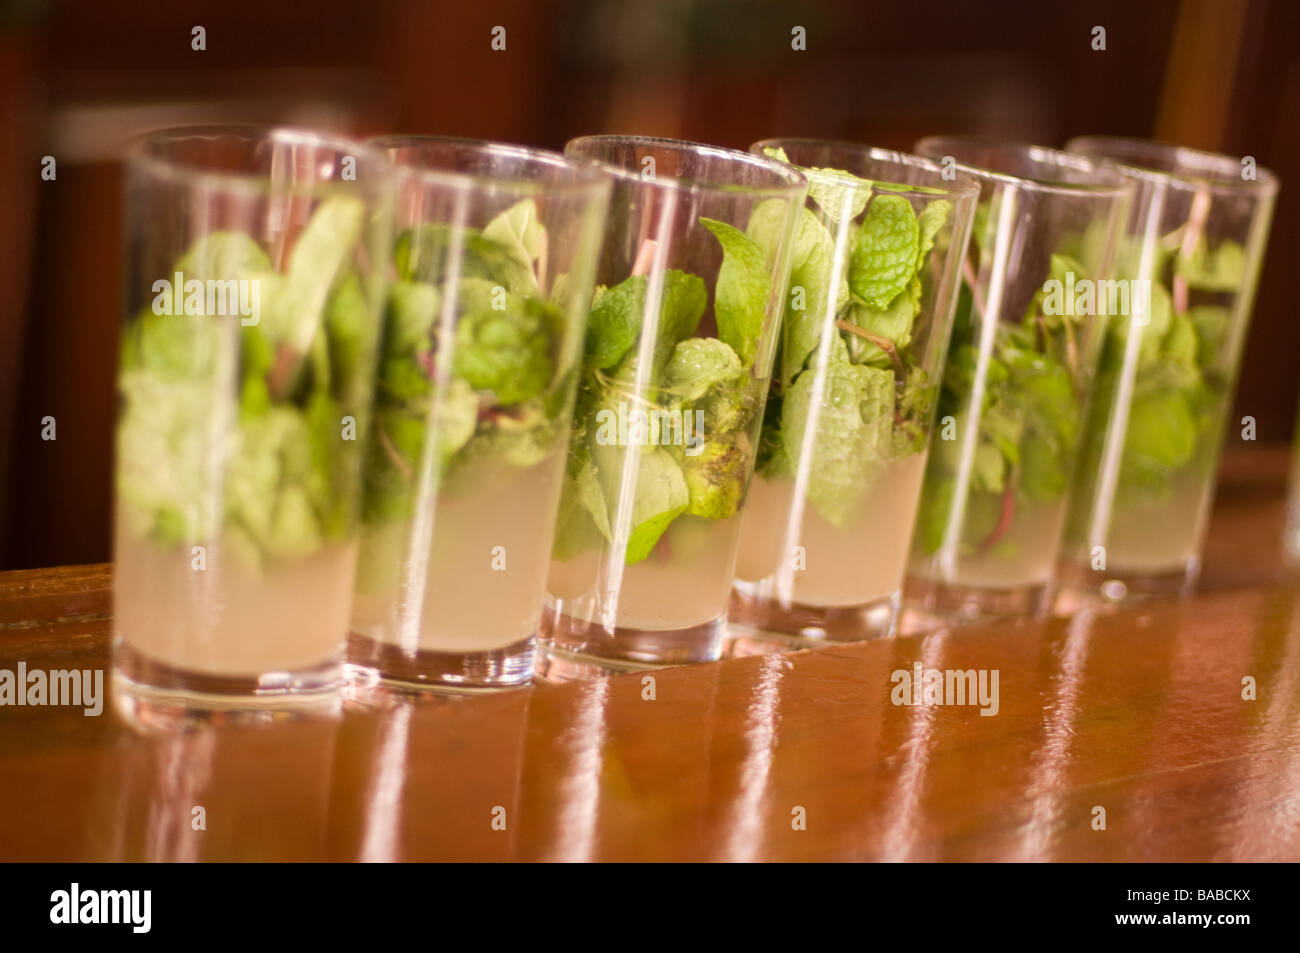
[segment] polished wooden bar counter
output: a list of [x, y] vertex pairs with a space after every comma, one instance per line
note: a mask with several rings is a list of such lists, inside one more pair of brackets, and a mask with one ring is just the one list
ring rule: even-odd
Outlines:
[[[145, 738], [129, 733], [108, 705], [98, 718], [71, 707], [0, 707], [0, 859], [71, 860], [1300, 860], [1300, 583], [1278, 569], [1288, 448], [1236, 449], [1226, 458], [1200, 596], [1101, 615], [987, 626], [671, 669], [656, 673], [652, 693], [638, 674], [482, 696], [349, 704], [342, 719]], [[0, 670], [107, 668], [110, 566], [90, 566], [0, 574]], [[894, 705], [892, 672], [924, 668], [998, 670], [1000, 703], [991, 718], [975, 707]], [[1254, 679], [1254, 699], [1243, 699], [1245, 679]]]

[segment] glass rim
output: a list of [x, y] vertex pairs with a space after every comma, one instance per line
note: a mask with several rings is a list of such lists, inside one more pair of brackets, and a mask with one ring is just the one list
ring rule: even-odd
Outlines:
[[1093, 181], [1071, 182], [1053, 178], [1020, 175], [957, 160], [955, 165], [982, 181], [990, 181], [1034, 192], [1063, 195], [1121, 198], [1132, 190], [1132, 185], [1121, 173], [1085, 156], [1046, 146], [976, 134], [945, 134], [923, 137], [914, 144], [916, 154], [933, 159], [951, 156], [956, 160], [956, 151], [941, 149], [939, 144], [946, 143], [952, 146], [977, 146], [1028, 159], [1035, 164], [1046, 164], [1069, 169], [1090, 177]]
[[[378, 152], [361, 140], [342, 135], [291, 125], [229, 123], [174, 126], [145, 132], [128, 142], [123, 155], [127, 165], [144, 169], [155, 178], [175, 183], [216, 185], [228, 191], [261, 194], [267, 190], [271, 178], [268, 173], [220, 170], [158, 154], [154, 150], [165, 144], [191, 139], [270, 141], [292, 144], [322, 146], [379, 166], [385, 176], [389, 176], [391, 164]], [[298, 187], [291, 186], [284, 191], [309, 192], [332, 181], [328, 179], [318, 179]]]
[[[368, 138], [364, 143], [385, 157], [393, 167], [395, 176], [422, 181], [431, 185], [465, 191], [511, 191], [521, 194], [541, 193], [560, 194], [589, 192], [596, 196], [607, 184], [597, 162], [581, 157], [570, 157], [557, 151], [481, 138], [417, 134], [394, 134]], [[460, 171], [393, 159], [388, 149], [421, 145], [443, 145], [471, 154], [512, 158], [526, 164], [566, 173], [571, 181], [544, 182], [515, 177]]]
[[594, 134], [572, 138], [564, 145], [564, 156], [571, 157], [570, 150], [582, 144], [640, 144], [706, 155], [758, 169], [775, 176], [779, 181], [769, 185], [752, 185], [704, 180], [680, 176], [660, 175], [644, 179], [640, 172], [616, 163], [581, 155], [574, 157], [592, 160], [609, 175], [621, 181], [693, 194], [736, 194], [780, 196], [790, 197], [806, 187], [806, 177], [791, 166], [744, 151], [687, 140], [631, 134]]
[[[1202, 189], [1225, 193], [1248, 193], [1275, 194], [1279, 185], [1278, 177], [1269, 169], [1257, 163], [1255, 181], [1240, 178], [1241, 157], [1156, 140], [1099, 134], [1072, 137], [1065, 143], [1064, 150], [1078, 154], [1120, 170], [1121, 174], [1142, 180], [1172, 184], [1178, 187]], [[1175, 171], [1141, 163], [1139, 157], [1164, 157], [1179, 170]], [[1099, 151], [1079, 151], [1089, 145]]]
[[936, 174], [942, 184], [935, 186], [925, 186], [891, 180], [874, 179], [858, 183], [846, 183], [842, 179], [820, 174], [814, 170], [792, 163], [807, 179], [831, 182], [844, 186], [853, 191], [874, 191], [875, 185], [885, 185], [891, 194], [937, 197], [936, 193], [962, 198], [977, 197], [980, 189], [978, 177], [962, 169], [954, 179], [944, 180], [942, 167], [931, 158], [912, 153], [843, 140], [813, 137], [773, 137], [757, 140], [749, 146], [751, 154], [759, 155], [763, 147], [781, 147], [785, 145], [828, 146], [854, 151], [872, 161], [919, 169]]

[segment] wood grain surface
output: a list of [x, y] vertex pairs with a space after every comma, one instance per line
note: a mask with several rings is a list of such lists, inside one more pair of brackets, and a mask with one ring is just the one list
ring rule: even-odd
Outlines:
[[[994, 625], [662, 670], [649, 700], [640, 674], [472, 697], [353, 699], [340, 719], [145, 738], [130, 733], [110, 710], [89, 718], [78, 708], [0, 707], [0, 860], [1300, 860], [1300, 584], [1280, 569], [1279, 550], [1288, 448], [1235, 450], [1225, 462], [1200, 596], [1106, 614]], [[109, 566], [0, 574], [0, 669], [107, 668]], [[925, 668], [998, 670], [998, 711], [985, 717], [978, 707], [894, 705], [891, 675], [920, 661]], [[1255, 699], [1242, 699], [1245, 678], [1254, 679]]]

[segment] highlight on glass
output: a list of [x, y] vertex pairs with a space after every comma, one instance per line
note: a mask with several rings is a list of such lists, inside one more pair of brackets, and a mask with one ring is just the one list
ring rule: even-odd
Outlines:
[[569, 142], [566, 154], [601, 161], [614, 182], [609, 222], [585, 344], [574, 425], [548, 585], [544, 671], [551, 677], [592, 674], [606, 668], [653, 666], [706, 660], [719, 657], [746, 493], [756, 452], [784, 299], [793, 227], [804, 200], [805, 179], [788, 165], [736, 151], [679, 141], [597, 135]]
[[375, 419], [366, 468], [361, 555], [357, 573], [349, 656], [357, 686], [377, 683], [396, 689], [488, 690], [520, 685], [533, 676], [535, 636], [539, 622], [596, 262], [611, 184], [593, 163], [572, 161], [553, 153], [493, 143], [426, 137], [398, 137], [373, 142], [396, 164], [395, 241], [383, 260], [393, 273], [385, 314], [375, 401]]
[[747, 499], [729, 621], [738, 648], [751, 639], [823, 638], [853, 640], [893, 634], [934, 419], [935, 406], [979, 185], [970, 174], [945, 171], [931, 160], [867, 146], [807, 139], [774, 139], [756, 143], [750, 151], [795, 164], [809, 180], [808, 199], [797, 224], [781, 337], [758, 445], [756, 468]]
[[177, 727], [218, 713], [261, 720], [285, 712], [336, 711], [358, 537], [357, 507], [384, 277], [381, 257], [389, 242], [389, 164], [373, 150], [354, 142], [305, 131], [235, 127], [198, 127], [157, 133], [134, 145], [127, 158], [126, 319], [122, 342], [115, 492], [113, 668], [117, 706], [139, 727]]
[[918, 153], [976, 176], [981, 188], [937, 410], [936, 436], [929, 456], [912, 548], [906, 601], [917, 624], [1044, 612], [1051, 603], [1055, 565], [1065, 522], [1071, 478], [1103, 328], [1095, 295], [1083, 294], [1109, 277], [1115, 244], [1133, 189], [1118, 173], [1056, 150], [971, 137], [932, 137], [917, 143]]
[[1117, 253], [1116, 281], [1108, 288], [1110, 301], [1098, 371], [1086, 427], [1068, 528], [1062, 573], [1069, 597], [1117, 602], [1155, 595], [1189, 594], [1195, 586], [1214, 489], [1219, 453], [1249, 324], [1278, 184], [1274, 174], [1240, 158], [1140, 140], [1092, 136], [1070, 140], [1066, 148], [1118, 170], [1135, 188], [1135, 199]]

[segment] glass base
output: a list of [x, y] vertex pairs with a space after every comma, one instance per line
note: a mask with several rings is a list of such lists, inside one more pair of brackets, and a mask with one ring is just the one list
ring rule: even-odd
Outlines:
[[1056, 612], [1063, 614], [1072, 613], [1085, 606], [1128, 606], [1158, 598], [1187, 598], [1194, 593], [1199, 576], [1201, 563], [1199, 557], [1190, 557], [1184, 566], [1162, 571], [1098, 571], [1085, 564], [1063, 567], [1060, 577], [1061, 592], [1057, 599]]
[[1052, 583], [1046, 582], [1007, 588], [976, 587], [938, 582], [913, 576], [908, 579], [905, 589], [905, 603], [901, 628], [907, 634], [954, 625], [963, 625], [998, 619], [1021, 617], [1037, 618], [1047, 616], [1051, 609], [1054, 588]]
[[772, 599], [750, 594], [739, 588], [733, 590], [728, 618], [729, 654], [761, 654], [762, 648], [747, 646], [754, 640], [770, 639], [788, 648], [802, 648], [830, 642], [857, 642], [890, 637], [895, 635], [900, 606], [900, 592], [858, 606], [824, 607], [794, 603], [787, 606]]
[[583, 681], [607, 677], [612, 675], [651, 671], [656, 671], [665, 666], [633, 663], [590, 656], [574, 655], [542, 643], [539, 647], [536, 666], [536, 678], [551, 682]]
[[[548, 658], [545, 664], [546, 677], [584, 677], [579, 670], [586, 666], [593, 673], [617, 671], [633, 671], [716, 660], [721, 657], [726, 626], [726, 615], [694, 626], [669, 630], [658, 630], [618, 627], [611, 632], [598, 624], [575, 618], [553, 610], [544, 611], [540, 635], [542, 649]], [[561, 670], [574, 672], [572, 676], [561, 675]]]
[[120, 640], [114, 644], [111, 682], [114, 707], [131, 728], [147, 733], [186, 731], [205, 727], [275, 723], [298, 717], [335, 718], [341, 713], [342, 665], [336, 658], [304, 671], [267, 673], [260, 676], [218, 676], [187, 671], [150, 659]]
[[420, 649], [412, 656], [396, 645], [353, 632], [348, 641], [348, 674], [350, 686], [370, 689], [379, 688], [401, 692], [488, 692], [517, 688], [529, 683], [534, 675], [535, 639], [529, 637], [499, 649], [477, 652], [443, 652]]

